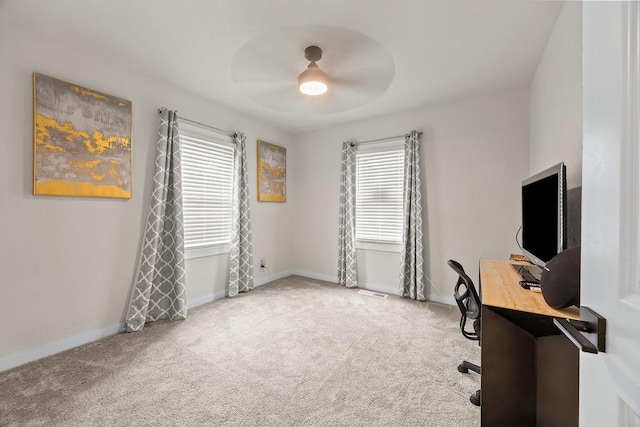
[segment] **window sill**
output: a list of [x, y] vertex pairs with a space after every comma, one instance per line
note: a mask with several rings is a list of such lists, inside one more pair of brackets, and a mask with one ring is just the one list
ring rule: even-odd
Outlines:
[[399, 243], [389, 243], [369, 241], [356, 241], [356, 249], [363, 250], [369, 250], [374, 251], [387, 252], [400, 253], [402, 250], [402, 245]]
[[207, 257], [229, 253], [230, 251], [230, 244], [224, 244], [220, 245], [199, 248], [185, 249], [185, 260]]

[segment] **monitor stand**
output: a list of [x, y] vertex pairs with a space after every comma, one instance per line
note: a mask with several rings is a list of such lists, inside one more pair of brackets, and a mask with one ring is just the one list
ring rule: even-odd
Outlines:
[[527, 281], [540, 282], [542, 272], [542, 268], [536, 265], [524, 265], [512, 264], [512, 266], [515, 270], [522, 278], [523, 281]]

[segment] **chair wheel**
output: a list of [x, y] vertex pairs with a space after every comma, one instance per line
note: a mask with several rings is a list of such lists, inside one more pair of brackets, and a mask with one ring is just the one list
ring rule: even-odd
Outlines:
[[466, 368], [463, 364], [459, 364], [457, 368], [460, 373], [467, 373], [469, 372], [468, 368]]
[[477, 392], [470, 396], [470, 402], [475, 405], [478, 406], [480, 406], [480, 390], [477, 391]]

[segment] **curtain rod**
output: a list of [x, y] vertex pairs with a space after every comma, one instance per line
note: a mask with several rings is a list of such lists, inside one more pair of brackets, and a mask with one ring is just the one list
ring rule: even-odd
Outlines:
[[[178, 117], [179, 120], [190, 124], [214, 131], [221, 134], [234, 138], [237, 136], [237, 133], [228, 131], [221, 129], [192, 120], [182, 117]], [[161, 113], [165, 108], [158, 108], [158, 113]]]
[[[407, 134], [405, 134], [389, 137], [371, 140], [359, 142], [352, 142], [351, 144], [352, 146], [368, 144], [385, 142], [402, 138], [406, 138], [409, 134], [408, 132]], [[420, 130], [419, 135], [422, 135], [422, 132]]]

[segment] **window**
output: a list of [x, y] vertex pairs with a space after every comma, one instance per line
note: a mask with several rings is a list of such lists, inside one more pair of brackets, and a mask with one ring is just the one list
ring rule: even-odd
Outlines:
[[180, 138], [182, 146], [183, 213], [184, 217], [185, 249], [193, 255], [195, 250], [217, 247], [218, 250], [201, 252], [199, 256], [204, 256], [228, 251], [228, 248], [220, 250], [220, 246], [229, 244], [231, 237], [231, 224], [234, 148], [230, 138], [212, 134], [180, 122]]
[[359, 151], [356, 156], [356, 240], [364, 242], [400, 244], [402, 239], [403, 182], [404, 176], [404, 150], [396, 143], [393, 147], [385, 149]]

